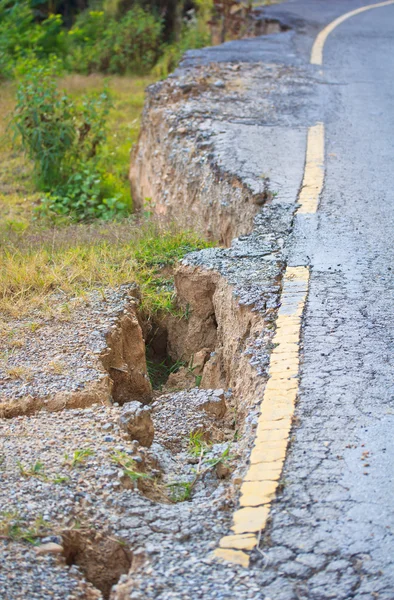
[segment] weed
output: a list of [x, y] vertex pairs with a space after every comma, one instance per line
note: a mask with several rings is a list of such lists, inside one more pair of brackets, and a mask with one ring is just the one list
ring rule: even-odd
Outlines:
[[207, 458], [207, 454], [210, 452], [209, 445], [203, 441], [201, 432], [190, 434], [189, 441], [189, 453], [194, 457], [199, 458], [197, 467], [194, 472], [194, 477], [192, 481], [188, 482], [174, 482], [167, 485], [170, 490], [170, 500], [173, 502], [180, 502], [190, 500], [192, 496], [193, 488], [199, 480], [204, 478], [206, 474], [220, 464], [226, 465], [231, 458], [230, 453], [230, 445], [217, 457]]
[[31, 370], [27, 368], [22, 366], [20, 367], [11, 367], [7, 369], [6, 370], [6, 374], [12, 379], [19, 379], [28, 381], [32, 379], [32, 375]]
[[195, 376], [195, 385], [196, 387], [200, 387], [200, 386], [202, 379], [202, 375], [197, 375], [199, 376]]
[[167, 485], [170, 490], [170, 498], [173, 503], [183, 502], [191, 499], [192, 491], [195, 482], [174, 482]]
[[204, 464], [212, 468], [216, 467], [219, 464], [226, 464], [231, 458], [230, 453], [229, 455], [230, 450], [230, 446], [226, 446], [228, 447], [217, 457], [215, 457], [205, 460]]
[[203, 440], [203, 436], [204, 436], [203, 432], [192, 432], [189, 436], [188, 448], [188, 452], [194, 457], [204, 456], [209, 449], [209, 444]]
[[140, 479], [149, 479], [153, 478], [150, 475], [136, 471], [135, 466], [136, 464], [134, 460], [130, 458], [127, 454], [123, 452], [118, 451], [111, 456], [111, 460], [123, 468], [125, 474], [133, 481], [137, 481]]
[[147, 365], [148, 375], [152, 384], [153, 389], [161, 390], [163, 386], [167, 381], [169, 377], [172, 373], [176, 373], [179, 369], [185, 365], [184, 361], [178, 360], [174, 363], [171, 364], [171, 361], [167, 358], [159, 362], [149, 359], [149, 346], [147, 349]]
[[59, 474], [58, 474], [52, 479], [52, 482], [55, 484], [59, 484], [66, 483], [71, 479], [67, 476]]
[[38, 461], [31, 465], [27, 467], [22, 464], [19, 460], [17, 463], [20, 473], [24, 477], [35, 477], [40, 479], [44, 481], [48, 481], [48, 478], [44, 472], [44, 464]]
[[74, 468], [82, 465], [86, 462], [88, 458], [94, 455], [94, 451], [88, 448], [88, 449], [76, 449], [71, 457], [67, 454], [64, 455], [64, 464], [70, 467], [70, 468]]
[[47, 535], [48, 526], [40, 515], [36, 518], [32, 525], [29, 526], [21, 517], [18, 512], [14, 511], [0, 513], [0, 538], [16, 541], [28, 542], [34, 545], [37, 545], [39, 539]]
[[63, 373], [65, 369], [65, 364], [59, 361], [50, 361], [48, 364], [49, 370], [53, 373], [59, 375]]

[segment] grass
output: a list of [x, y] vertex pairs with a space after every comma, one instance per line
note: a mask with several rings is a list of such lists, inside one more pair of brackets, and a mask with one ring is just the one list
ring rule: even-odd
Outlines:
[[[171, 268], [186, 252], [208, 246], [192, 232], [181, 231], [174, 226], [165, 230], [146, 221], [139, 222], [132, 216], [121, 221], [109, 223], [72, 224], [63, 218], [62, 221], [37, 220], [35, 210], [40, 198], [34, 188], [32, 165], [12, 140], [6, 124], [14, 105], [15, 83], [5, 83], [0, 86], [0, 109], [2, 117], [0, 125], [0, 337], [9, 336], [7, 325], [9, 318], [31, 320], [31, 332], [36, 332], [42, 316], [65, 321], [70, 320], [70, 313], [77, 300], [86, 301], [89, 290], [118, 286], [125, 283], [137, 282], [141, 288], [144, 310], [150, 313], [173, 310], [173, 283]], [[106, 80], [100, 75], [85, 76], [73, 75], [60, 80], [59, 85], [75, 97], [90, 91], [102, 89], [105, 81], [113, 99], [113, 105], [109, 117], [109, 135], [102, 152], [102, 161], [106, 168], [107, 176], [116, 180], [116, 185], [129, 195], [128, 173], [130, 149], [137, 140], [146, 84], [153, 82], [152, 78], [111, 77]], [[11, 376], [20, 378], [23, 374], [15, 373]]]
[[74, 468], [85, 464], [89, 457], [94, 456], [94, 450], [88, 448], [88, 449], [76, 449], [71, 457], [67, 454], [65, 454], [64, 459], [64, 465], [71, 467], [69, 468]]
[[118, 451], [111, 456], [111, 460], [123, 469], [125, 475], [126, 475], [134, 482], [140, 479], [152, 479], [151, 475], [137, 471], [136, 470], [136, 462], [125, 453]]
[[193, 233], [172, 228], [163, 231], [149, 223], [138, 225], [132, 222], [119, 225], [114, 224], [93, 226], [80, 225], [68, 228], [67, 232], [53, 229], [52, 240], [46, 240], [44, 233], [38, 243], [24, 235], [21, 239], [10, 240], [7, 246], [0, 247], [0, 311], [10, 316], [20, 317], [30, 313], [34, 308], [45, 312], [51, 302], [50, 297], [59, 294], [63, 297], [62, 306], [67, 314], [70, 308], [65, 299], [84, 294], [94, 288], [114, 287], [135, 281], [141, 286], [143, 303], [142, 308], [148, 312], [171, 311], [173, 304], [173, 286], [171, 276], [162, 274], [164, 267], [170, 267], [187, 252], [208, 245]]
[[28, 524], [16, 511], [9, 511], [0, 514], [0, 539], [6, 539], [21, 542], [27, 542], [36, 545], [43, 536], [48, 535], [48, 525], [41, 516], [36, 518], [32, 524]]

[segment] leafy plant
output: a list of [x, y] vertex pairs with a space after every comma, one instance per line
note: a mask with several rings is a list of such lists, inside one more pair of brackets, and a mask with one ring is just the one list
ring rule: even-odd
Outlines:
[[192, 456], [197, 457], [203, 456], [209, 450], [209, 445], [204, 441], [203, 436], [204, 436], [203, 432], [193, 432], [189, 434], [188, 451]]
[[189, 441], [189, 453], [193, 456], [199, 458], [197, 467], [192, 481], [186, 482], [173, 482], [167, 485], [170, 490], [170, 500], [174, 502], [180, 502], [190, 500], [192, 496], [193, 489], [198, 481], [204, 478], [206, 474], [216, 467], [219, 463], [225, 464], [231, 459], [229, 446], [218, 456], [207, 458], [206, 456], [210, 451], [209, 445], [204, 442], [202, 438], [203, 433], [199, 432], [190, 434]]
[[15, 132], [20, 135], [23, 148], [35, 166], [35, 176], [38, 187], [48, 193], [39, 207], [39, 213], [46, 215], [55, 213], [61, 216], [68, 215], [77, 220], [85, 220], [94, 218], [111, 219], [117, 216], [124, 216], [127, 211], [123, 192], [107, 195], [111, 190], [107, 176], [102, 176], [98, 157], [99, 149], [106, 139], [106, 122], [111, 102], [107, 91], [82, 97], [81, 102], [76, 102], [58, 88], [55, 76], [56, 61], [48, 65], [34, 64], [28, 73], [24, 74], [17, 92], [17, 101], [12, 121]]
[[86, 462], [89, 457], [94, 455], [94, 450], [88, 448], [88, 449], [76, 449], [71, 457], [67, 454], [64, 455], [64, 464], [69, 466], [70, 468], [74, 468], [80, 466]]
[[211, 468], [215, 467], [219, 464], [226, 464], [230, 458], [231, 458], [229, 454], [230, 450], [230, 446], [226, 446], [228, 447], [217, 457], [215, 457], [205, 460], [205, 464]]
[[69, 477], [64, 475], [58, 474], [57, 476], [56, 474], [52, 481], [54, 484], [58, 484], [67, 483], [70, 479]]
[[19, 467], [20, 473], [23, 477], [36, 477], [45, 481], [48, 479], [44, 472], [44, 464], [38, 461], [31, 465], [27, 467], [22, 464], [19, 460], [16, 465]]
[[92, 170], [88, 167], [82, 167], [80, 171], [71, 175], [63, 186], [56, 188], [55, 192], [48, 194], [43, 198], [41, 203], [38, 208], [38, 213], [49, 216], [52, 213], [62, 216], [70, 215], [73, 220], [87, 220], [97, 218], [108, 220], [121, 216], [125, 216], [127, 209], [126, 203], [122, 202], [120, 194], [111, 198], [102, 197], [101, 176], [97, 170]]
[[118, 451], [111, 456], [111, 460], [123, 468], [124, 473], [133, 481], [137, 481], [140, 479], [150, 479], [152, 478], [149, 474], [139, 472], [135, 470], [135, 461], [123, 452]]
[[56, 78], [56, 61], [48, 65], [33, 64], [30, 70], [22, 78], [17, 91], [17, 101], [12, 121], [16, 132], [20, 134], [23, 147], [36, 166], [37, 178], [43, 189], [51, 189], [58, 184], [59, 180], [65, 182], [75, 170], [75, 166], [84, 165], [96, 157], [99, 145], [105, 140], [106, 133], [105, 125], [110, 106], [110, 99], [106, 90], [101, 93], [83, 97], [80, 103], [76, 103], [66, 94], [58, 89]]
[[174, 482], [167, 485], [170, 490], [170, 498], [172, 502], [176, 503], [186, 501], [191, 499], [192, 492], [194, 484], [194, 482]]
[[36, 518], [32, 525], [29, 526], [21, 517], [17, 511], [8, 511], [0, 514], [0, 539], [7, 539], [17, 541], [22, 541], [30, 543], [34, 545], [38, 544], [38, 539], [46, 535], [47, 525], [41, 516]]
[[79, 16], [74, 26], [68, 33], [69, 51], [67, 62], [69, 68], [78, 72], [87, 73], [96, 72], [125, 74], [126, 72], [133, 73], [148, 73], [157, 60], [160, 51], [162, 28], [162, 21], [152, 13], [145, 11], [141, 6], [135, 5], [119, 19], [106, 16], [103, 11], [87, 11]]

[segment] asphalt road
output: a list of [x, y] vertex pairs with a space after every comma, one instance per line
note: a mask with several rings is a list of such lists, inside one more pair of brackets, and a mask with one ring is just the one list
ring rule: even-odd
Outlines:
[[[393, 167], [394, 161], [394, 9], [393, 5], [356, 15], [338, 27], [329, 37], [324, 50], [324, 71], [319, 85], [328, 87], [320, 113], [326, 127], [326, 164], [325, 183], [317, 215], [297, 215], [288, 261], [292, 265], [309, 264], [311, 269], [310, 290], [303, 325], [303, 353], [297, 421], [284, 469], [284, 488], [272, 509], [272, 522], [261, 545], [266, 551], [261, 563], [266, 568], [267, 584], [263, 592], [273, 600], [347, 598], [390, 600], [394, 598], [394, 205]], [[299, 15], [308, 15], [321, 21], [360, 6], [357, 2], [293, 3], [286, 5]], [[308, 50], [309, 43], [304, 39], [299, 45]]]

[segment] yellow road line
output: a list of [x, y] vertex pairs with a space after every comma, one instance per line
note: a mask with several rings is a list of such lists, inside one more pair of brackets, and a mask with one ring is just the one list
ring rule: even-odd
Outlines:
[[[309, 287], [310, 270], [306, 267], [287, 267], [284, 277], [284, 282], [273, 342], [275, 346], [270, 359], [269, 378], [264, 392], [254, 445], [251, 453], [249, 466], [241, 487], [240, 505], [233, 515], [232, 534], [223, 537], [213, 554], [218, 559], [247, 567], [249, 563], [249, 552], [256, 547], [261, 532], [265, 527], [269, 515], [271, 503], [275, 496], [285, 460], [299, 386], [299, 350], [302, 316]], [[299, 205], [298, 214], [316, 213], [324, 181], [324, 123], [318, 123], [309, 128], [303, 182], [298, 200]], [[311, 59], [312, 64], [322, 65], [324, 44], [329, 34], [346, 19], [370, 9], [394, 4], [394, 0], [387, 1], [363, 7], [350, 12], [335, 20], [319, 33], [312, 48]]]
[[278, 326], [272, 341], [276, 346], [271, 355], [269, 377], [261, 406], [254, 446], [251, 453], [249, 468], [241, 487], [240, 507], [233, 515], [232, 535], [225, 536], [220, 540], [219, 548], [214, 551], [216, 558], [245, 566], [249, 565], [249, 556], [246, 552], [253, 549], [257, 544], [259, 533], [265, 526], [269, 514], [270, 504], [276, 493], [286, 454], [299, 381], [298, 377], [299, 363], [298, 357], [302, 315], [308, 290], [309, 272], [308, 267], [287, 267], [284, 277], [284, 282], [277, 322]]
[[298, 214], [314, 213], [317, 211], [320, 194], [323, 188], [324, 176], [324, 127], [323, 123], [319, 123], [309, 128], [308, 132], [306, 158], [303, 181], [301, 190], [298, 201], [299, 205]]
[[320, 32], [316, 38], [312, 48], [310, 62], [312, 64], [319, 65], [323, 65], [323, 49], [327, 38], [332, 31], [346, 20], [363, 12], [376, 8], [387, 6], [394, 3], [394, 0], [387, 0], [385, 1], [365, 6], [346, 13], [333, 21]]

